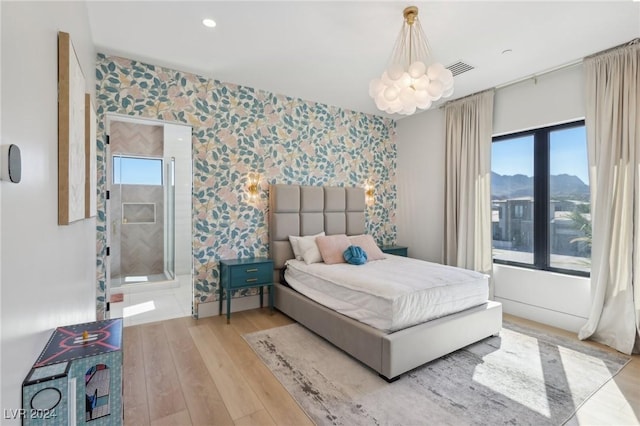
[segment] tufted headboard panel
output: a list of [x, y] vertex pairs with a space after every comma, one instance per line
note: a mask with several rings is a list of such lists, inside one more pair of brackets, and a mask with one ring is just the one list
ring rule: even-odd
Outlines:
[[328, 187], [272, 184], [269, 188], [269, 250], [271, 259], [273, 259], [277, 278], [287, 260], [294, 258], [288, 237], [292, 235], [300, 236], [316, 234], [323, 231], [328, 235], [338, 234], [359, 235], [365, 232], [365, 196], [363, 188]]

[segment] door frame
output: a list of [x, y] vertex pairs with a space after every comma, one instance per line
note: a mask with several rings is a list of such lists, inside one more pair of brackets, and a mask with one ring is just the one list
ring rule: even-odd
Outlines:
[[[105, 133], [107, 140], [110, 136], [110, 125], [111, 121], [117, 121], [141, 124], [145, 123], [165, 126], [167, 125], [184, 127], [190, 130], [189, 134], [193, 135], [193, 126], [183, 123], [127, 115], [118, 113], [109, 112], [104, 115], [105, 125]], [[105, 200], [105, 219], [106, 247], [110, 250], [112, 239], [110, 204], [112, 197], [111, 190], [112, 181], [111, 170], [112, 166], [109, 162], [111, 154], [111, 148], [109, 143], [105, 143], [105, 190], [109, 191], [110, 197]], [[194, 283], [195, 273], [193, 251], [193, 206], [191, 200], [188, 223], [190, 230], [190, 251], [189, 255], [190, 259], [191, 295], [191, 306], [192, 316], [197, 317], [197, 306], [195, 303], [195, 292]], [[104, 261], [105, 269], [105, 318], [110, 318], [110, 311], [106, 310], [106, 303], [110, 303], [111, 291], [111, 260], [110, 256], [106, 255]], [[193, 193], [193, 160], [192, 135], [188, 141], [184, 141], [189, 143], [190, 159], [188, 166], [190, 174], [190, 192]], [[174, 265], [174, 274], [176, 269]]]

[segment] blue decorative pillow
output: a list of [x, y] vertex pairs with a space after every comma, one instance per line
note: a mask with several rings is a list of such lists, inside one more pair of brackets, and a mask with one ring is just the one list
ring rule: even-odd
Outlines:
[[367, 263], [367, 255], [365, 251], [361, 247], [357, 246], [351, 245], [344, 251], [343, 256], [346, 262], [350, 264], [357, 265], [361, 265]]

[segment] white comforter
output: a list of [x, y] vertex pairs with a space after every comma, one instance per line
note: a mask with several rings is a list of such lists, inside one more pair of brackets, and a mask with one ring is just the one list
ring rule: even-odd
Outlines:
[[387, 255], [387, 259], [368, 262], [364, 265], [358, 266], [347, 264], [326, 265], [322, 262], [308, 265], [301, 261], [288, 260], [284, 278], [291, 287], [308, 297], [338, 312], [379, 329], [391, 332], [479, 305], [488, 301], [488, 276], [477, 272], [399, 256]]

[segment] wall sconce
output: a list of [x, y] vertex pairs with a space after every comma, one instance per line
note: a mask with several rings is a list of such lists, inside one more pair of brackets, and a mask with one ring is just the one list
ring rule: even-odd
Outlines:
[[259, 197], [259, 188], [260, 175], [256, 173], [250, 173], [248, 176], [247, 190], [250, 201], [256, 201]]
[[367, 206], [371, 206], [374, 204], [375, 198], [375, 189], [373, 183], [369, 180], [368, 179], [365, 183], [364, 189], [365, 193], [365, 199]]

